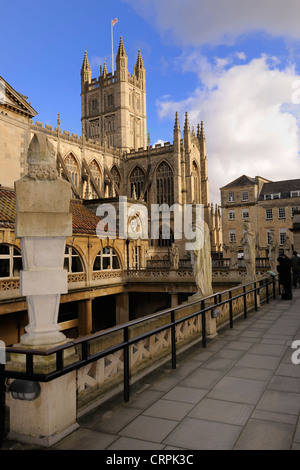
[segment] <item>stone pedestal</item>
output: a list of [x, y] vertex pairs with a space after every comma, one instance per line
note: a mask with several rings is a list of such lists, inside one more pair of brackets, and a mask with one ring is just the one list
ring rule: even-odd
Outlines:
[[39, 397], [33, 401], [25, 401], [14, 399], [10, 394], [10, 431], [7, 438], [9, 439], [24, 443], [39, 445], [46, 447], [51, 446], [79, 427], [76, 421], [76, 370], [48, 383], [41, 383], [41, 392]]

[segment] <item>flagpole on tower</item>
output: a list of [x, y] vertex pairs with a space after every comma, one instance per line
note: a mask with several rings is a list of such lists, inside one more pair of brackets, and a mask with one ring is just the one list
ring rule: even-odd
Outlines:
[[111, 35], [112, 51], [112, 75], [114, 75], [114, 62], [113, 45], [113, 27], [118, 21], [118, 19], [116, 18], [111, 21]]

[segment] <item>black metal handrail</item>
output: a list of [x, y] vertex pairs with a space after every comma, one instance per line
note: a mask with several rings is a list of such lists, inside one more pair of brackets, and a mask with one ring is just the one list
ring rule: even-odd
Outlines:
[[[254, 292], [254, 310], [258, 309], [257, 297], [259, 290], [264, 287], [266, 288], [266, 302], [270, 302], [269, 285], [273, 286], [272, 297], [276, 299], [276, 278], [272, 277], [243, 285], [243, 292], [233, 295], [242, 286], [237, 286], [225, 291], [215, 293], [203, 299], [198, 299], [186, 304], [164, 310], [97, 333], [70, 341], [64, 344], [47, 350], [29, 349], [18, 347], [9, 347], [5, 349], [7, 353], [26, 355], [25, 371], [8, 370], [4, 364], [0, 364], [0, 446], [3, 439], [5, 406], [5, 379], [19, 379], [40, 382], [48, 382], [122, 349], [124, 353], [124, 400], [129, 402], [130, 388], [130, 346], [159, 332], [171, 329], [171, 361], [172, 369], [176, 369], [176, 326], [185, 321], [201, 315], [202, 328], [201, 335], [202, 346], [206, 348], [206, 313], [229, 302], [229, 326], [233, 329], [233, 301], [243, 296], [244, 304], [244, 318], [247, 318], [247, 308], [246, 295]], [[123, 330], [123, 340], [117, 344], [106, 348], [93, 354], [88, 353], [89, 342]], [[170, 314], [170, 321], [160, 326], [130, 339], [129, 329], [151, 319], [151, 320]], [[34, 373], [34, 356], [50, 356], [56, 354], [55, 370], [48, 373]], [[70, 364], [64, 364], [63, 353], [66, 349], [77, 347], [81, 346], [81, 358]], [[199, 304], [200, 308], [194, 312], [177, 319], [175, 313], [181, 309], [193, 306]], [[223, 294], [228, 294], [228, 298], [222, 300]]]

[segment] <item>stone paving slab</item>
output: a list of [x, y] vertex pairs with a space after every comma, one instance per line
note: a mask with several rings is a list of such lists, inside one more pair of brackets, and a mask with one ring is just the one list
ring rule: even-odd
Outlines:
[[[219, 331], [217, 336], [207, 342], [207, 348], [203, 349], [201, 343], [180, 354], [176, 370], [172, 370], [169, 362], [142, 379], [131, 387], [130, 403], [124, 403], [121, 394], [78, 420], [80, 428], [51, 448], [62, 450], [148, 450], [152, 451], [181, 450], [293, 450], [300, 450], [300, 365], [292, 364], [292, 341], [300, 338], [300, 289], [295, 289], [291, 301], [272, 300], [255, 312], [251, 312], [246, 319], [234, 320], [233, 330], [227, 327]], [[13, 443], [9, 442], [5, 446], [13, 449]], [[15, 444], [19, 450], [21, 444]]]

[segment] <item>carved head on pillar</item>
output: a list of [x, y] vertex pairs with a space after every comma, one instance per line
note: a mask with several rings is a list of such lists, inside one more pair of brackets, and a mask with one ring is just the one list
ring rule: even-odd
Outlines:
[[46, 135], [42, 133], [36, 133], [33, 137], [29, 146], [27, 157], [28, 166], [29, 170], [27, 176], [32, 179], [47, 180], [53, 180], [58, 178], [58, 172], [56, 167], [55, 158], [55, 151], [54, 147], [48, 139]]

